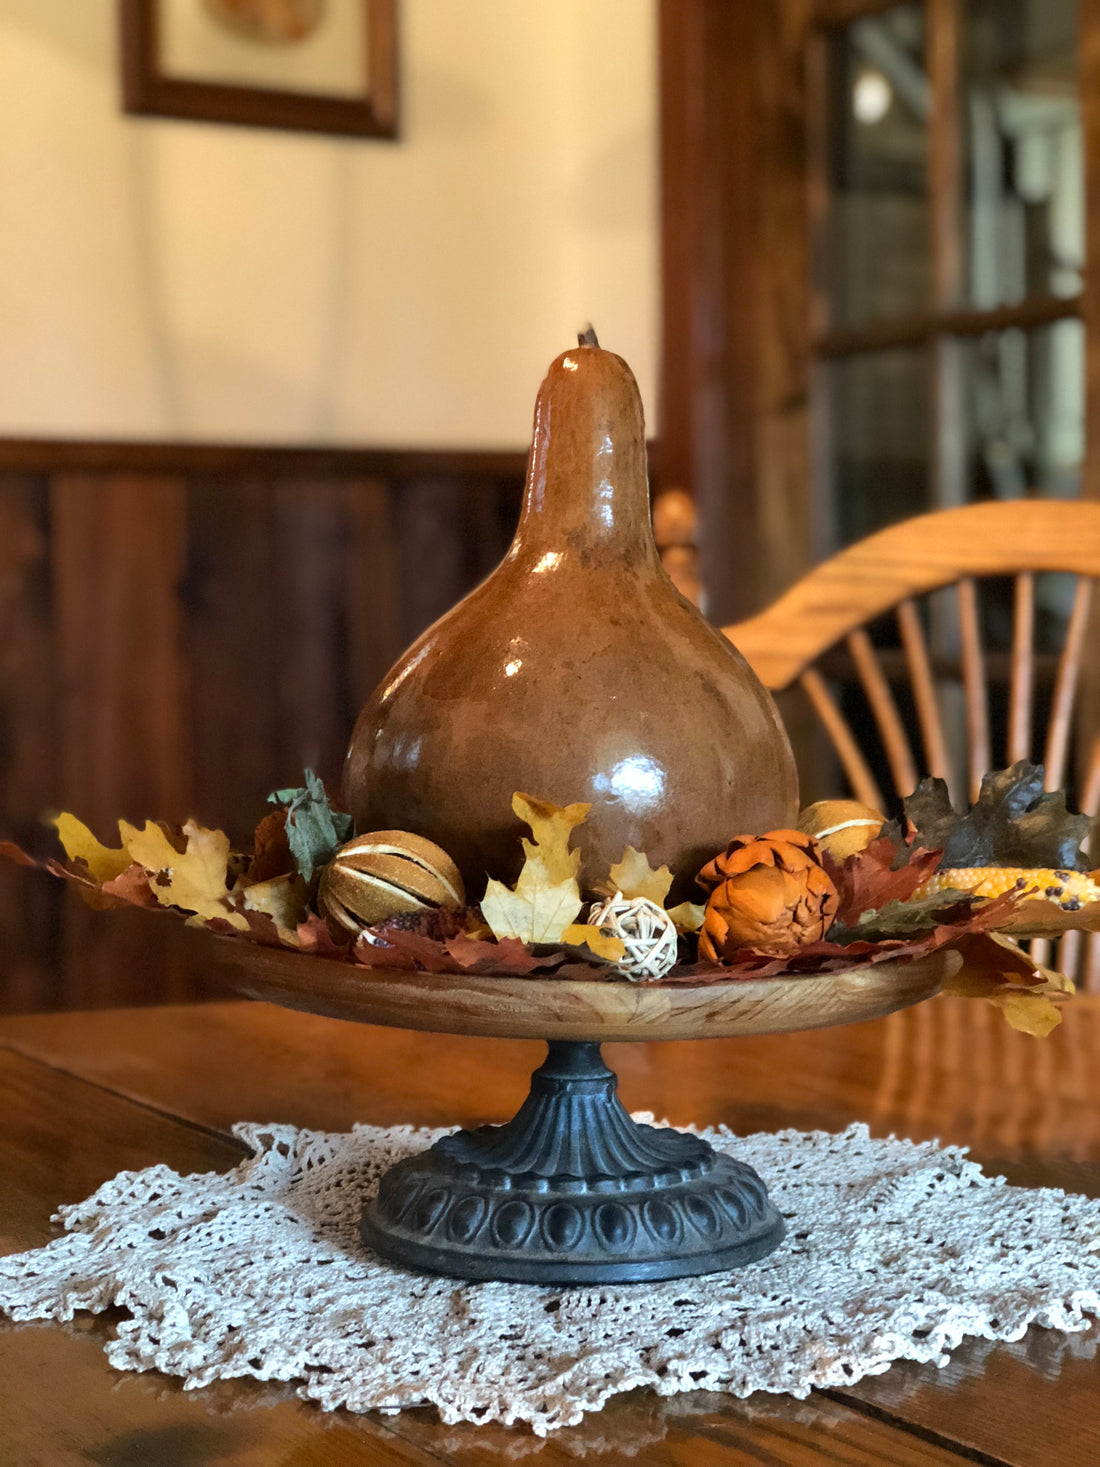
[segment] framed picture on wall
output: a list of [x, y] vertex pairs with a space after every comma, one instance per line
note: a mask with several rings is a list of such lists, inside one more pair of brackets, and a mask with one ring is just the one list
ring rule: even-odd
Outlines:
[[120, 0], [123, 106], [127, 113], [391, 139], [397, 135], [397, 69], [396, 0]]

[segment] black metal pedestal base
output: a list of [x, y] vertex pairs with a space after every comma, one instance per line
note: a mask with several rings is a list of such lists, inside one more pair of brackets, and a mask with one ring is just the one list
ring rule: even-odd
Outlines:
[[633, 1122], [616, 1096], [616, 1077], [603, 1063], [596, 1042], [550, 1042], [548, 1060], [533, 1075], [530, 1096], [510, 1123], [451, 1134], [422, 1154], [403, 1160], [384, 1174], [377, 1198], [365, 1207], [360, 1230], [367, 1245], [396, 1262], [462, 1278], [567, 1284], [659, 1280], [717, 1271], [753, 1262], [774, 1250], [784, 1238], [784, 1225], [753, 1168], [720, 1154], [697, 1136]]

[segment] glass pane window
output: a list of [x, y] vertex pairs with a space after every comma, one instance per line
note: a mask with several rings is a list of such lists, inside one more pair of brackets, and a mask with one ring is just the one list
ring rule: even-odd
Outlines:
[[848, 544], [891, 523], [929, 509], [931, 476], [930, 361], [926, 350], [905, 348], [856, 355], [831, 362], [828, 368], [834, 492], [834, 524], [838, 545]]
[[1080, 291], [1084, 254], [1084, 181], [1081, 120], [1077, 76], [1077, 0], [964, 0], [960, 13], [961, 91], [959, 120], [965, 158], [964, 182], [969, 304], [989, 309], [1037, 295], [1074, 296]]
[[855, 325], [923, 310], [929, 305], [928, 208], [927, 194], [930, 92], [924, 65], [924, 17], [922, 4], [906, 2], [838, 29], [829, 42], [828, 128], [829, 215], [826, 228], [824, 274], [832, 325]]
[[1085, 334], [1081, 321], [1068, 319], [1029, 331], [1009, 329], [960, 342], [963, 436], [969, 499], [1006, 499], [1035, 495], [1071, 499], [1079, 494], [1085, 435], [1084, 372]]

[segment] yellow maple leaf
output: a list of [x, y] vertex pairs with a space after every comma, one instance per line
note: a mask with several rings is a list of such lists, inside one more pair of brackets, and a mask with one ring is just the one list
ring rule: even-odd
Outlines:
[[514, 937], [527, 944], [559, 942], [583, 906], [575, 877], [554, 883], [541, 859], [529, 856], [513, 891], [497, 880], [490, 879], [481, 906], [486, 921], [497, 938]]
[[63, 847], [70, 860], [83, 860], [91, 875], [100, 883], [114, 879], [122, 874], [131, 863], [131, 858], [125, 848], [114, 849], [104, 846], [82, 822], [70, 813], [62, 812], [53, 821]]
[[534, 840], [522, 839], [526, 859], [514, 889], [490, 878], [481, 905], [483, 916], [497, 939], [512, 937], [528, 944], [560, 942], [566, 929], [574, 923], [582, 904], [577, 878], [581, 853], [568, 850], [571, 833], [585, 818], [591, 805], [577, 802], [563, 808], [516, 791], [512, 803], [515, 814], [530, 826]]
[[673, 882], [671, 870], [666, 864], [654, 871], [645, 853], [627, 845], [619, 862], [610, 868], [607, 891], [610, 896], [620, 892], [625, 899], [647, 898], [662, 907]]
[[244, 909], [264, 913], [271, 917], [275, 923], [281, 939], [290, 946], [301, 946], [296, 932], [299, 923], [304, 922], [308, 914], [305, 885], [300, 876], [285, 875], [249, 885], [238, 886], [237, 891]]
[[565, 929], [560, 939], [563, 943], [574, 946], [587, 946], [597, 956], [609, 962], [616, 962], [624, 957], [626, 950], [624, 942], [619, 938], [604, 932], [599, 928], [591, 924], [575, 923]]
[[512, 807], [516, 816], [530, 826], [535, 842], [522, 838], [523, 849], [528, 860], [536, 856], [542, 861], [551, 880], [557, 882], [576, 877], [580, 867], [580, 851], [568, 849], [572, 831], [584, 821], [591, 807], [588, 803], [573, 803], [564, 808], [517, 791], [513, 796]]
[[683, 932], [698, 932], [702, 927], [705, 914], [705, 906], [689, 902], [684, 902], [668, 910], [668, 914], [678, 929]]
[[228, 837], [221, 831], [206, 829], [189, 820], [182, 829], [187, 841], [184, 852], [177, 851], [161, 827], [150, 820], [142, 830], [119, 821], [120, 834], [129, 857], [149, 873], [151, 890], [162, 905], [178, 907], [205, 920], [221, 918], [242, 929], [247, 929], [247, 920], [228, 906], [226, 881], [230, 849]]
[[1045, 1037], [1063, 1020], [1059, 1008], [1044, 994], [1013, 987], [1009, 987], [988, 997], [987, 1001], [1001, 1010], [1005, 1019], [1012, 1028], [1036, 1037]]

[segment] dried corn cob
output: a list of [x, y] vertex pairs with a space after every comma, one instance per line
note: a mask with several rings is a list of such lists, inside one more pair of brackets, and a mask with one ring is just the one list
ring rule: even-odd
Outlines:
[[993, 898], [1010, 891], [1018, 891], [1022, 895], [1049, 900], [1064, 911], [1075, 912], [1086, 904], [1100, 900], [1100, 886], [1088, 874], [1064, 869], [974, 866], [937, 871], [920, 886], [914, 895], [920, 897], [951, 889], [969, 891], [982, 898]]

